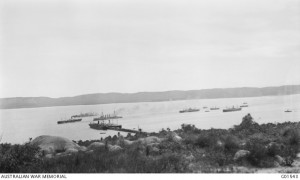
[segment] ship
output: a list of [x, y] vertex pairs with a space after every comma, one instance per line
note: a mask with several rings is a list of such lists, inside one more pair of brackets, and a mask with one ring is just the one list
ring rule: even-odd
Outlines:
[[231, 112], [236, 111], [240, 111], [243, 109], [240, 107], [237, 108], [233, 107], [231, 108], [229, 108], [223, 109], [223, 112]]
[[76, 122], [82, 121], [82, 118], [70, 118], [72, 119], [58, 121], [57, 120], [57, 124], [71, 123]]
[[[98, 130], [102, 130], [115, 129], [121, 129], [122, 127], [122, 125], [114, 124], [115, 123], [111, 123], [110, 124], [110, 120], [100, 120], [102, 121], [98, 121], [98, 123], [91, 123], [89, 124], [90, 128]], [[105, 121], [109, 121], [109, 122], [105, 122]]]
[[201, 111], [199, 110], [201, 109], [191, 108], [187, 108], [189, 109], [180, 110], [179, 113], [193, 112]]
[[283, 112], [291, 112], [293, 111], [288, 109]]
[[99, 117], [92, 119], [95, 121], [104, 120], [115, 119], [124, 118], [121, 116], [117, 116], [115, 112], [115, 110], [113, 114], [105, 114], [105, 116], [102, 112], [102, 115]]
[[210, 110], [217, 110], [221, 109], [217, 107], [214, 107], [210, 108]]
[[245, 101], [240, 107], [248, 107], [248, 105]]
[[246, 104], [244, 104], [239, 107], [248, 107], [248, 105]]
[[81, 114], [71, 116], [71, 118], [75, 118], [86, 117], [97, 116], [98, 114], [93, 112], [90, 112], [86, 113], [79, 113]]

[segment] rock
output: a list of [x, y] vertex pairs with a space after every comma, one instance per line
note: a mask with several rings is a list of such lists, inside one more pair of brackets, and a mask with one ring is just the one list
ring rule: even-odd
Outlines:
[[45, 157], [48, 158], [53, 158], [54, 157], [53, 154], [46, 154]]
[[174, 132], [170, 132], [167, 137], [171, 139], [172, 141], [177, 142], [183, 141], [182, 140], [182, 138], [181, 137], [177, 135], [178, 134]]
[[123, 147], [124, 146], [128, 146], [134, 144], [134, 141], [130, 141], [125, 139], [122, 137], [120, 137], [116, 142], [116, 144]]
[[142, 144], [147, 145], [153, 143], [160, 143], [162, 140], [159, 138], [155, 136], [148, 136], [150, 137], [141, 138], [136, 141], [139, 142]]
[[218, 147], [222, 147], [223, 145], [223, 144], [219, 139], [216, 143], [216, 144]]
[[86, 153], [89, 154], [93, 153], [95, 151], [91, 150], [87, 150]]
[[157, 153], [159, 153], [160, 150], [156, 147], [152, 147], [152, 152]]
[[282, 156], [276, 155], [275, 158], [275, 162], [276, 162], [280, 165], [285, 165], [285, 161], [284, 158], [280, 157]]
[[44, 155], [46, 155], [50, 154], [54, 155], [57, 153], [61, 153], [65, 152], [72, 153], [78, 152], [80, 150], [84, 149], [77, 144], [70, 140], [66, 138], [55, 136], [41, 135], [43, 136], [40, 136], [31, 141], [31, 144], [39, 146]]
[[185, 158], [187, 161], [191, 161], [195, 160], [195, 158], [191, 153], [189, 156], [185, 156]]
[[274, 167], [281, 167], [280, 164], [276, 161], [274, 161]]
[[125, 146], [131, 145], [135, 142], [133, 141], [131, 141], [124, 139], [124, 141], [123, 141]]
[[67, 154], [71, 154], [78, 153], [78, 150], [76, 149], [72, 149], [70, 148], [66, 150], [65, 153]]
[[95, 150], [100, 149], [105, 147], [105, 144], [100, 142], [94, 142], [90, 144], [87, 148], [89, 150]]
[[108, 150], [111, 152], [122, 150], [124, 148], [119, 147], [121, 146], [115, 145], [108, 145]]
[[237, 161], [248, 156], [250, 153], [250, 151], [244, 150], [238, 150], [235, 154], [233, 160], [236, 161]]
[[79, 151], [83, 151], [83, 152], [87, 151], [87, 148], [84, 146], [80, 146], [79, 149]]

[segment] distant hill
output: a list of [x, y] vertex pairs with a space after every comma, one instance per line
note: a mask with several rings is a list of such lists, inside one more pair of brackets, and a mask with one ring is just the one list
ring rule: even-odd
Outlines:
[[230, 98], [247, 97], [271, 96], [297, 94], [300, 94], [300, 85], [287, 85], [285, 86], [274, 87], [254, 88], [250, 87], [218, 89], [188, 90], [190, 91], [176, 91], [154, 92], [125, 93], [101, 93], [82, 95], [71, 97], [52, 98], [46, 97], [24, 97], [4, 98], [0, 98], [0, 109], [28, 108], [39, 107], [61, 106], [80, 105], [106, 104], [113, 103], [120, 103], [143, 102], [153, 102], [175, 100], [200, 99]]

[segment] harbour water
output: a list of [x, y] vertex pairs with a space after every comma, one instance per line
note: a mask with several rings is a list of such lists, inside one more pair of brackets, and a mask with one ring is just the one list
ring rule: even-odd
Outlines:
[[[300, 95], [287, 95], [285, 96], [274, 96], [241, 98], [211, 99], [173, 101], [157, 102], [127, 103], [114, 104], [88, 105], [52, 107], [36, 108], [12, 109], [0, 109], [0, 135], [1, 143], [23, 143], [40, 135], [51, 135], [62, 136], [74, 140], [90, 140], [117, 134], [117, 131], [100, 131], [91, 129], [88, 124], [93, 120], [93, 117], [84, 117], [81, 122], [62, 124], [58, 125], [57, 122], [63, 118], [69, 118], [73, 115], [88, 112], [92, 112], [108, 114], [115, 112], [124, 118], [113, 121], [120, 124], [125, 128], [134, 129], [142, 128], [143, 131], [150, 132], [156, 132], [162, 129], [170, 128], [172, 130], [180, 128], [181, 124], [193, 124], [197, 127], [202, 129], [217, 128], [229, 128], [240, 123], [243, 116], [250, 113], [256, 122], [260, 123], [294, 121], [300, 121]], [[222, 113], [223, 108], [242, 105], [245, 102], [249, 103], [249, 107], [243, 108], [241, 111]], [[179, 110], [190, 108], [200, 108], [200, 112], [183, 113], [179, 113]], [[220, 110], [205, 112], [203, 106], [212, 107], [220, 107]], [[293, 111], [289, 113], [284, 112], [287, 108]], [[125, 135], [128, 133], [120, 133]]]

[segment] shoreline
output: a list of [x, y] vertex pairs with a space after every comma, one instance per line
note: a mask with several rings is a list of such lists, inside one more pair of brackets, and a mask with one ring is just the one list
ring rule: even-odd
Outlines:
[[[168, 129], [164, 129], [158, 132], [152, 133], [148, 136], [141, 134], [122, 136], [109, 136], [103, 139], [82, 141], [72, 141], [76, 148], [78, 144], [78, 150], [59, 150], [48, 152], [52, 154], [47, 156], [42, 156], [37, 159], [33, 156], [34, 162], [30, 167], [22, 167], [23, 162], [21, 162], [19, 172], [36, 172], [65, 173], [70, 172], [77, 173], [90, 172], [92, 169], [94, 173], [112, 172], [135, 173], [149, 172], [186, 173], [242, 173], [287, 172], [299, 173], [300, 161], [300, 122], [293, 122], [258, 124], [254, 121], [250, 114], [244, 116], [241, 123], [229, 129], [210, 129], [206, 130], [200, 129], [191, 124], [182, 124], [181, 128], [172, 131]], [[8, 148], [24, 147], [31, 148], [32, 142], [41, 142], [34, 139], [28, 143], [13, 145], [5, 144], [1, 143], [0, 146]], [[169, 167], [166, 169], [157, 165], [157, 163]], [[40, 159], [47, 164], [39, 164]], [[65, 166], [64, 164], [73, 164], [72, 167]], [[138, 168], [135, 163], [142, 163]], [[109, 166], [102, 163], [111, 162]], [[0, 154], [0, 156], [6, 156], [5, 153]], [[69, 142], [66, 138], [61, 138]], [[5, 161], [0, 163], [5, 165]], [[55, 164], [59, 162], [63, 164]], [[16, 168], [13, 172], [17, 172]], [[76, 165], [77, 160], [79, 164]]]

